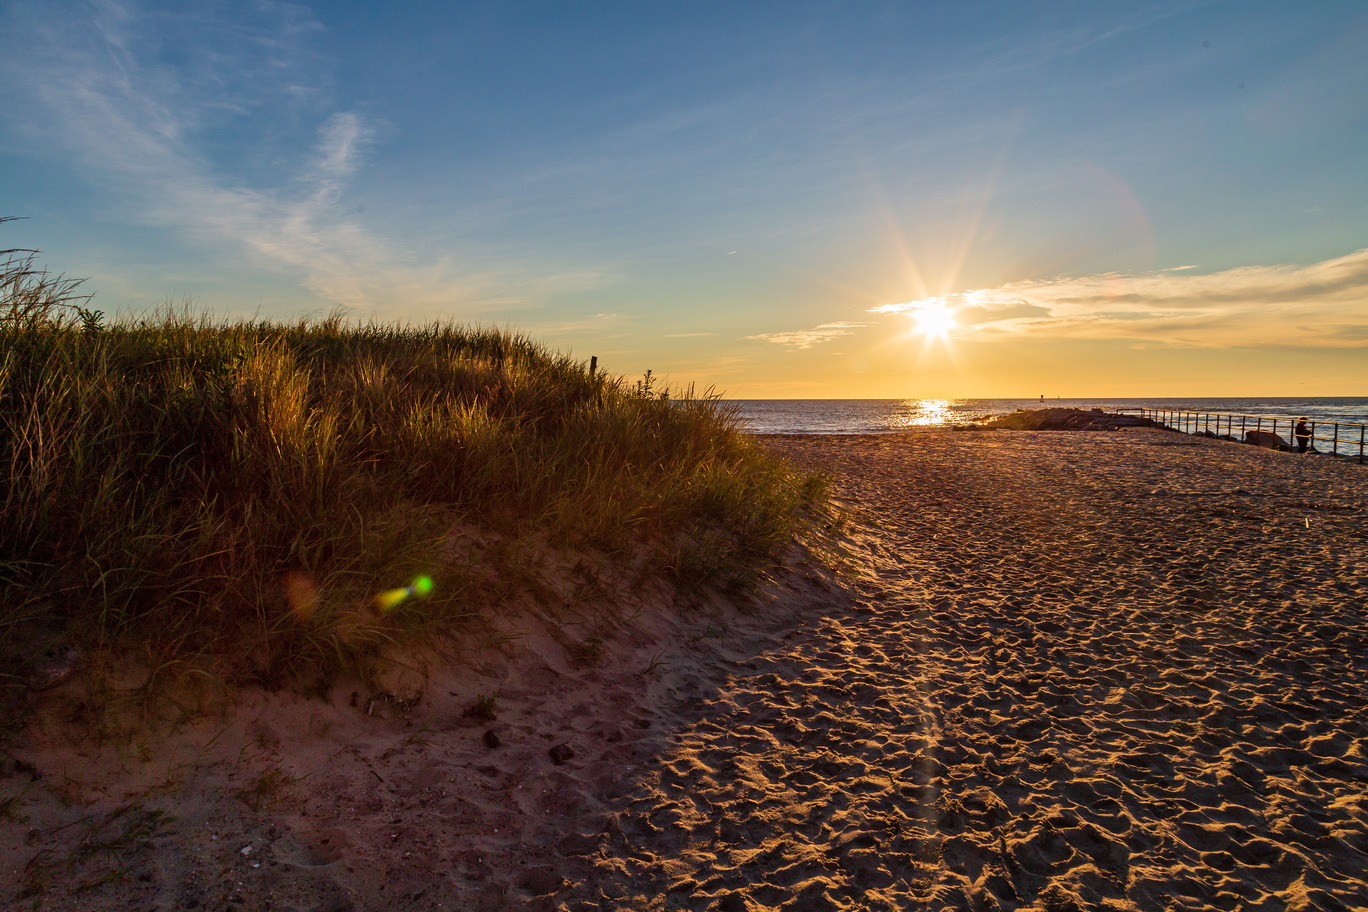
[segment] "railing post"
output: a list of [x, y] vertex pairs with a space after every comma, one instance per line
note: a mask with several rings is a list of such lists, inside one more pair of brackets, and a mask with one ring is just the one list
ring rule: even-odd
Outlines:
[[[1282, 420], [1287, 421], [1288, 447], [1298, 447], [1296, 419], [1289, 417], [1252, 415], [1184, 409], [1142, 406], [1135, 409], [1142, 417], [1155, 421], [1159, 426], [1181, 433], [1196, 435], [1210, 434], [1239, 442], [1248, 442], [1248, 435], [1268, 433], [1280, 437]], [[1334, 421], [1321, 422], [1308, 420], [1307, 434], [1312, 447], [1316, 441], [1330, 442], [1332, 455], [1340, 456], [1342, 422]], [[1344, 425], [1349, 428], [1359, 427], [1357, 462], [1361, 465], [1368, 464], [1368, 423], [1353, 422]], [[1343, 442], [1349, 452], [1342, 455], [1352, 456], [1353, 436], [1346, 436]], [[1322, 424], [1330, 424], [1333, 432], [1328, 436], [1323, 436], [1319, 429]], [[1239, 436], [1235, 432], [1235, 417], [1240, 419]], [[1264, 429], [1264, 420], [1270, 422], [1270, 431]]]

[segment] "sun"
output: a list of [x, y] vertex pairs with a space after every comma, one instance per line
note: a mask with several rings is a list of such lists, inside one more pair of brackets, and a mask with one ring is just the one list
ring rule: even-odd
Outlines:
[[954, 316], [954, 311], [938, 301], [927, 301], [915, 310], [912, 315], [916, 323], [918, 331], [929, 338], [946, 339], [951, 331], [956, 328]]

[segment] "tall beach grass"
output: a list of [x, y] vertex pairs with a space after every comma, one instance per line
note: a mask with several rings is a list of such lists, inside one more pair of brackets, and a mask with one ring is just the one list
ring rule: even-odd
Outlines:
[[31, 251], [10, 251], [0, 279], [0, 696], [9, 705], [27, 689], [39, 657], [71, 643], [90, 655], [143, 650], [169, 672], [210, 658], [239, 677], [280, 684], [299, 674], [331, 674], [380, 644], [431, 635], [474, 613], [495, 611], [531, 579], [526, 567], [538, 554], [586, 552], [689, 587], [752, 588], [784, 548], [826, 510], [826, 481], [767, 457], [739, 432], [735, 414], [714, 397], [675, 393], [598, 372], [512, 332], [452, 325], [349, 325], [340, 320], [225, 322], [177, 309], [106, 325], [74, 282], [36, 268]]

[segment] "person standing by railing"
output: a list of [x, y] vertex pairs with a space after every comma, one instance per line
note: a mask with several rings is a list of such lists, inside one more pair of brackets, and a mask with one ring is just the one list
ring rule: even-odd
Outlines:
[[1312, 435], [1306, 423], [1308, 419], [1300, 416], [1294, 429], [1294, 435], [1297, 442], [1299, 453], [1306, 453], [1312, 439]]

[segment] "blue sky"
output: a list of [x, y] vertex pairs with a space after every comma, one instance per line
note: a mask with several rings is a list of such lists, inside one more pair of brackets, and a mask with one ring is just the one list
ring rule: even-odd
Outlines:
[[356, 4], [69, 2], [0, 2], [0, 213], [29, 219], [4, 226], [3, 246], [38, 246], [50, 268], [85, 277], [105, 311], [131, 313], [184, 298], [215, 314], [290, 318], [342, 309], [358, 320], [448, 320], [507, 325], [624, 374], [654, 373], [743, 396], [1368, 395], [1368, 8], [1361, 3], [638, 3]]

